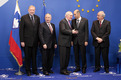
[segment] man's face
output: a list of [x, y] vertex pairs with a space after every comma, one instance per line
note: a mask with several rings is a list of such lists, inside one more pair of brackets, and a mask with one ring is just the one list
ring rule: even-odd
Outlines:
[[68, 16], [67, 14], [67, 18], [70, 22], [72, 20], [73, 14], [69, 14]]
[[46, 13], [45, 18], [46, 23], [50, 23], [51, 19], [51, 15], [47, 14]]
[[78, 19], [79, 15], [78, 15], [77, 11], [74, 11], [74, 15], [75, 19]]
[[35, 7], [34, 6], [30, 6], [28, 10], [29, 14], [31, 15], [35, 14]]
[[97, 15], [97, 18], [100, 22], [103, 18], [102, 13], [99, 12]]

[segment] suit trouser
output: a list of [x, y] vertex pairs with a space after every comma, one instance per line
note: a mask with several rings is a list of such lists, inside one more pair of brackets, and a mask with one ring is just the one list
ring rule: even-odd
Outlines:
[[24, 50], [25, 56], [25, 66], [26, 72], [31, 72], [30, 68], [31, 62], [32, 60], [32, 72], [37, 71], [36, 61], [37, 47], [31, 47], [25, 46]]
[[100, 68], [100, 55], [102, 51], [102, 56], [104, 63], [104, 68], [109, 68], [109, 62], [108, 57], [109, 47], [103, 47], [97, 46], [99, 47], [95, 47], [95, 68]]
[[81, 53], [82, 65], [82, 69], [85, 68], [85, 70], [87, 66], [86, 61], [86, 47], [83, 45], [76, 44], [75, 46], [74, 44], [74, 48], [75, 60], [75, 64], [77, 69], [81, 68], [80, 67], [80, 63], [79, 54], [79, 50]]
[[69, 63], [70, 53], [70, 47], [67, 47], [59, 46], [60, 59], [60, 72], [68, 71], [67, 70], [67, 68]]
[[43, 71], [47, 71], [51, 70], [53, 63], [54, 49], [55, 48], [51, 48], [49, 49], [42, 49], [42, 63]]

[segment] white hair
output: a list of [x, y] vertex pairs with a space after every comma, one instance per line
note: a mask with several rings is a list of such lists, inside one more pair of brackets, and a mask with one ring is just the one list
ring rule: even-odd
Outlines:
[[52, 19], [52, 17], [50, 13], [46, 13], [45, 16], [48, 15], [50, 15], [51, 17]]
[[104, 11], [100, 11], [98, 12], [102, 14], [102, 17], [105, 17], [105, 15]]
[[72, 15], [74, 14], [70, 11], [68, 11], [65, 13], [65, 17], [68, 15]]
[[34, 5], [30, 5], [29, 8], [32, 7], [36, 8], [35, 7]]

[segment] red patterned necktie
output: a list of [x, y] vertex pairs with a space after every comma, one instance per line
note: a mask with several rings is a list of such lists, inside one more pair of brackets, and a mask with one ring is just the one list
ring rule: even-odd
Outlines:
[[72, 28], [70, 24], [69, 19], [68, 21], [69, 26], [72, 30]]
[[53, 32], [53, 30], [51, 24], [49, 22], [48, 26], [49, 24], [49, 28], [51, 32], [52, 34]]

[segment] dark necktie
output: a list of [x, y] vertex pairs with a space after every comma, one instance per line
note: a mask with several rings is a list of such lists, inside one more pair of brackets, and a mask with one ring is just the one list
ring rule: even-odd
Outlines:
[[77, 28], [79, 27], [79, 20], [76, 20]]
[[35, 23], [34, 18], [34, 16], [31, 16], [32, 23], [34, 24]]

